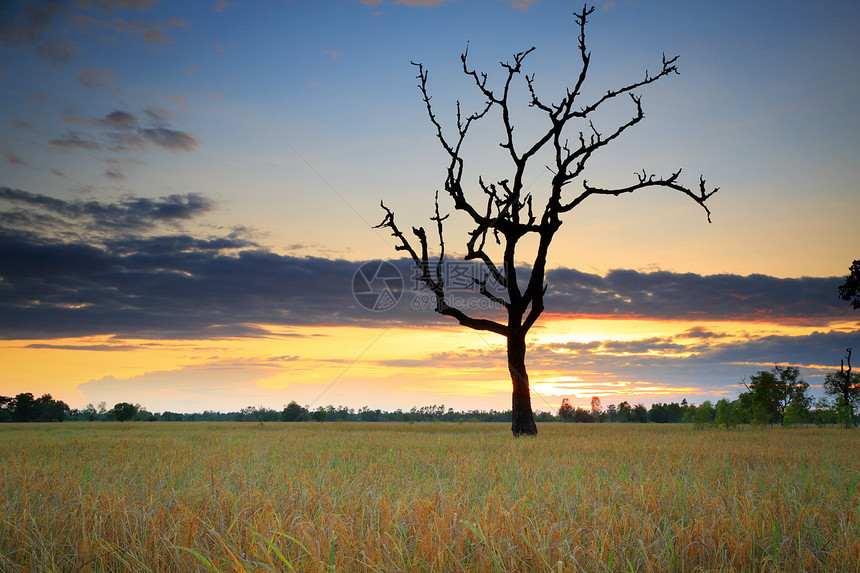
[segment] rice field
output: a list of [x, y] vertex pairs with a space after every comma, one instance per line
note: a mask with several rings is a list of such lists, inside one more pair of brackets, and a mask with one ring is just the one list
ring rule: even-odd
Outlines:
[[538, 438], [513, 440], [506, 424], [231, 423], [73, 424], [0, 425], [0, 572], [213, 571], [236, 572], [529, 571], [562, 572], [802, 571], [859, 572], [860, 564], [860, 432], [828, 428], [744, 428], [734, 431], [674, 426], [621, 424], [542, 424]]

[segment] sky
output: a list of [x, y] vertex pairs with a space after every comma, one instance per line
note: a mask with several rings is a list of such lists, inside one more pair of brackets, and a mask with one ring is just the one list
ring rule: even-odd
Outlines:
[[[383, 200], [403, 229], [431, 225], [435, 191], [443, 189], [447, 163], [418, 88], [416, 61], [426, 68], [433, 109], [447, 134], [456, 127], [457, 101], [468, 114], [483, 103], [459, 58], [468, 45], [468, 62], [498, 90], [512, 56], [535, 46], [522, 65], [543, 100], [557, 103], [580, 74], [574, 3], [545, 0], [180, 1], [116, 0], [10, 1], [0, 7], [0, 368], [0, 395], [49, 393], [73, 406], [129, 401], [155, 411], [234, 411], [251, 404], [279, 409], [292, 400], [312, 408], [329, 404], [394, 410], [434, 404], [459, 409], [509, 409], [510, 385], [502, 337], [464, 328], [434, 313], [389, 233], [380, 229]], [[797, 365], [817, 397], [824, 374], [837, 369], [847, 347], [860, 345], [860, 314], [837, 297], [837, 288], [860, 253], [860, 116], [855, 105], [860, 98], [860, 6], [852, 0], [826, 2], [602, 0], [587, 21], [586, 42], [591, 58], [580, 106], [660, 70], [662, 56], [678, 56], [679, 73], [640, 89], [645, 120], [591, 158], [583, 178], [596, 187], [628, 187], [643, 169], [697, 187], [700, 176], [720, 191], [708, 201], [712, 220], [690, 199], [667, 188], [616, 197], [592, 197], [567, 214], [550, 250], [546, 310], [529, 335], [527, 357], [535, 410], [556, 410], [563, 398], [585, 407], [596, 394], [604, 404], [715, 400], [736, 397], [749, 375], [777, 364]], [[464, 144], [466, 190], [480, 203], [479, 177], [495, 182], [509, 177], [498, 114], [477, 123]], [[465, 250], [467, 224], [442, 195], [452, 295], [459, 305], [491, 317], [499, 311], [462, 279], [475, 269], [455, 263]], [[525, 143], [547, 126], [547, 115], [532, 107], [522, 77], [510, 92], [516, 141]], [[594, 130], [608, 134], [636, 112], [627, 98], [594, 118]], [[537, 205], [545, 197], [551, 174], [539, 156], [526, 174]], [[527, 241], [516, 261], [526, 269], [531, 260]], [[591, 126], [569, 126], [571, 142]], [[394, 294], [374, 302], [361, 292]]]

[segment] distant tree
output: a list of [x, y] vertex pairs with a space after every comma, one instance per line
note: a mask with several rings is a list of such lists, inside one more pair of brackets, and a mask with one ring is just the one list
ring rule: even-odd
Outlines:
[[643, 423], [647, 423], [649, 420], [648, 415], [648, 411], [645, 406], [641, 404], [637, 404], [631, 411], [630, 421], [634, 422]]
[[649, 421], [657, 423], [677, 423], [683, 421], [684, 409], [680, 404], [676, 403], [663, 404], [661, 403], [653, 403], [648, 413]]
[[827, 398], [823, 397], [816, 400], [810, 413], [811, 421], [820, 427], [821, 427], [827, 424], [832, 424], [837, 422], [836, 414], [832, 407], [832, 405]]
[[[710, 221], [710, 212], [705, 203], [718, 189], [707, 190], [703, 177], [693, 189], [680, 183], [680, 170], [664, 178], [643, 170], [630, 186], [615, 188], [596, 187], [583, 177], [588, 161], [645, 118], [640, 96], [635, 92], [677, 72], [676, 58], [663, 58], [657, 72], [619, 88], [602, 91], [593, 100], [580, 102], [591, 59], [585, 40], [586, 19], [595, 9], [586, 5], [575, 17], [578, 30], [579, 73], [575, 85], [563, 91], [557, 104], [538, 95], [533, 75], [522, 75], [522, 64], [534, 48], [515, 54], [512, 62], [501, 63], [503, 80], [497, 90], [488, 85], [488, 75], [471, 68], [467, 62], [468, 49], [461, 56], [462, 70], [485, 101], [476, 112], [464, 116], [457, 102], [455, 129], [448, 131], [437, 117], [428, 89], [428, 72], [417, 63], [419, 86], [430, 122], [448, 160], [443, 189], [453, 202], [454, 209], [465, 214], [473, 229], [469, 232], [464, 259], [483, 263], [470, 279], [477, 290], [501, 311], [497, 320], [471, 315], [451, 302], [444, 270], [446, 252], [442, 224], [449, 217], [440, 213], [438, 190], [431, 222], [435, 224], [439, 248], [438, 258], [430, 259], [427, 233], [423, 227], [411, 229], [417, 241], [410, 241], [395, 222], [394, 212], [381, 203], [385, 216], [377, 228], [388, 227], [398, 242], [396, 249], [407, 253], [418, 268], [417, 278], [435, 298], [435, 312], [456, 319], [463, 326], [500, 335], [506, 339], [508, 367], [512, 382], [512, 431], [515, 436], [536, 435], [526, 364], [526, 336], [544, 310], [545, 278], [549, 247], [566, 214], [594, 196], [617, 196], [652, 188], [665, 188], [680, 192], [705, 209]], [[466, 153], [462, 149], [470, 128], [495, 111], [501, 121], [501, 146], [512, 164], [509, 177], [491, 180], [476, 178], [483, 200], [467, 196], [463, 180]], [[522, 94], [528, 107], [544, 118], [545, 124], [536, 131], [521, 131], [535, 135], [533, 139], [514, 137], [513, 94]], [[529, 170], [547, 159], [552, 176], [544, 206], [535, 203], [529, 190]], [[601, 113], [619, 99], [629, 97], [633, 107], [630, 119], [599, 130], [598, 126], [612, 121]], [[532, 262], [524, 278], [519, 248], [524, 237], [534, 237], [535, 252], [525, 257]], [[520, 90], [513, 80], [521, 75], [525, 83]]]
[[27, 392], [18, 394], [10, 401], [9, 406], [12, 416], [12, 420], [18, 422], [30, 422], [36, 420], [37, 408], [36, 401], [32, 393]]
[[666, 415], [667, 421], [674, 423], [678, 423], [682, 421], [686, 405], [682, 405], [677, 403], [671, 403], [666, 405]]
[[847, 428], [853, 428], [855, 425], [853, 406], [847, 403], [842, 396], [837, 396], [834, 401], [832, 408], [834, 420], [844, 427]]
[[[851, 360], [852, 348], [846, 348], [847, 355], [845, 359], [841, 360], [840, 371], [826, 374], [823, 386], [826, 394], [841, 398], [840, 406], [843, 411], [840, 416], [842, 423], [848, 427], [854, 427], [854, 415], [860, 403], [860, 375], [852, 371]], [[847, 369], [845, 368], [847, 360]]]
[[312, 420], [319, 422], [323, 422], [327, 421], [328, 417], [328, 413], [327, 413], [326, 409], [320, 406], [310, 415]]
[[286, 421], [290, 422], [295, 421], [300, 421], [306, 419], [308, 414], [308, 410], [300, 405], [295, 401], [291, 401], [283, 410], [280, 417], [282, 421]]
[[743, 383], [748, 390], [739, 396], [739, 402], [742, 406], [753, 423], [782, 423], [785, 409], [793, 402], [797, 402], [799, 411], [807, 411], [811, 405], [811, 398], [808, 393], [808, 384], [800, 377], [799, 368], [788, 366], [784, 367], [776, 365], [769, 371], [760, 371], [750, 376], [750, 384]]
[[789, 366], [784, 367], [774, 366], [774, 370], [778, 379], [781, 396], [780, 413], [784, 413], [787, 408], [792, 404], [796, 404], [798, 413], [808, 411], [812, 403], [812, 399], [808, 392], [809, 384], [802, 379], [798, 368]]
[[63, 401], [53, 399], [50, 394], [45, 394], [35, 401], [36, 417], [37, 421], [52, 422], [62, 422], [68, 416], [71, 411], [70, 407]]
[[735, 427], [739, 421], [739, 417], [736, 411], [735, 404], [724, 398], [717, 402], [715, 409], [715, 416], [714, 420], [715, 424], [723, 426], [728, 429]]
[[805, 409], [803, 403], [796, 401], [792, 401], [785, 409], [783, 413], [783, 426], [794, 427], [805, 421], [808, 417], [809, 411]]
[[632, 408], [627, 401], [624, 401], [619, 404], [618, 409], [618, 422], [628, 422], [632, 421]]
[[663, 403], [654, 403], [649, 410], [648, 414], [650, 422], [659, 423], [666, 423], [664, 412], [665, 409]]
[[592, 423], [596, 421], [591, 411], [585, 409], [578, 406], [573, 412], [573, 417], [572, 421], [576, 423]]
[[618, 412], [615, 404], [610, 404], [607, 408], [607, 414], [609, 421], [615, 423], [618, 419]]
[[[382, 420], [383, 413], [381, 409], [376, 409], [372, 410], [366, 406], [358, 411], [358, 415], [361, 421], [372, 422], [378, 422]], [[303, 408], [304, 412], [304, 418], [308, 417], [307, 416], [307, 410]], [[450, 417], [453, 417], [453, 410], [449, 410]]]
[[114, 419], [121, 422], [128, 421], [135, 417], [139, 409], [134, 405], [126, 402], [122, 402], [115, 405], [112, 410], [112, 414]]
[[94, 421], [98, 420], [98, 413], [94, 405], [89, 402], [83, 409], [79, 411], [79, 417], [85, 421]]
[[602, 407], [600, 399], [597, 395], [591, 398], [590, 409], [591, 407], [591, 413], [595, 421], [599, 421], [602, 413]]
[[574, 409], [571, 405], [568, 398], [563, 398], [562, 402], [558, 410], [557, 416], [564, 422], [569, 422], [573, 421]]
[[14, 397], [0, 397], [0, 421], [31, 422], [59, 422], [67, 418], [72, 412], [71, 408], [63, 401], [54, 399], [49, 393], [35, 399], [32, 393], [26, 393], [20, 393]]
[[839, 297], [845, 301], [849, 301], [854, 309], [860, 309], [860, 260], [854, 260], [849, 270], [849, 274], [845, 279], [844, 283], [838, 287]]
[[5, 396], [0, 396], [0, 422], [8, 422], [12, 420], [12, 414], [10, 405], [13, 399], [13, 398]]
[[550, 412], [546, 411], [542, 411], [535, 414], [535, 418], [537, 422], [548, 422], [557, 421], [557, 418]]
[[158, 421], [159, 417], [149, 411], [143, 406], [139, 404], [134, 405], [137, 410], [133, 419], [135, 421], [140, 421], [153, 422]]
[[693, 415], [693, 422], [696, 426], [701, 428], [713, 424], [716, 416], [716, 412], [711, 402], [707, 400], [698, 406], [697, 406]]

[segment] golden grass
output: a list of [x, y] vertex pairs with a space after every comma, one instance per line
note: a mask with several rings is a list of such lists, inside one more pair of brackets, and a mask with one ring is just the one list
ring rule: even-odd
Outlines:
[[0, 425], [0, 571], [160, 571], [596, 571], [860, 571], [860, 433], [835, 429], [757, 429], [696, 431], [688, 426], [592, 425], [542, 424], [538, 438], [514, 440], [504, 424], [266, 424], [119, 424]]

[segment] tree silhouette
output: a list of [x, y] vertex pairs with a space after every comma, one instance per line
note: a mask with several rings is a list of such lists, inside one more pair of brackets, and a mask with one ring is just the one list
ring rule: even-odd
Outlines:
[[838, 291], [840, 298], [846, 301], [849, 301], [854, 309], [860, 309], [860, 260], [854, 260], [849, 270], [849, 274], [845, 279], [844, 283], [838, 287]]
[[[430, 122], [449, 160], [443, 188], [453, 202], [454, 209], [465, 213], [475, 227], [467, 235], [465, 261], [480, 261], [481, 272], [471, 277], [474, 288], [505, 312], [505, 321], [470, 315], [447, 300], [443, 267], [446, 255], [442, 224], [449, 216], [441, 216], [437, 190], [433, 220], [438, 235], [439, 253], [431, 264], [427, 234], [423, 227], [411, 229], [418, 242], [416, 248], [395, 223], [394, 212], [381, 203], [385, 216], [377, 228], [388, 227], [398, 242], [395, 249], [408, 253], [418, 268], [417, 278], [435, 297], [435, 311], [473, 329], [496, 333], [506, 338], [508, 365], [512, 381], [512, 431], [515, 436], [536, 434], [525, 361], [527, 334], [544, 309], [546, 263], [549, 247], [562, 222], [562, 217], [592, 196], [625, 194], [657, 186], [681, 192], [703, 207], [710, 222], [710, 212], [705, 203], [718, 189], [708, 191], [702, 177], [695, 191], [680, 183], [680, 170], [662, 178], [643, 170], [629, 187], [607, 188], [592, 185], [582, 177], [588, 160], [645, 118], [640, 97], [633, 92], [677, 72], [676, 57], [663, 58], [659, 72], [617, 89], [611, 89], [583, 106], [579, 101], [591, 61], [585, 39], [586, 19], [595, 9], [587, 6], [574, 15], [578, 29], [578, 54], [582, 64], [573, 88], [568, 88], [558, 103], [552, 103], [537, 94], [533, 75], [523, 75], [522, 64], [535, 47], [513, 55], [513, 62], [502, 62], [504, 80], [499, 89], [490, 88], [488, 76], [468, 66], [468, 47], [461, 56], [462, 70], [485, 100], [476, 112], [465, 116], [458, 100], [455, 134], [446, 133], [432, 106], [427, 72], [421, 63], [417, 63], [419, 86]], [[463, 148], [468, 132], [476, 123], [489, 116], [491, 111], [498, 112], [505, 133], [500, 144], [511, 162], [511, 176], [493, 183], [479, 177], [477, 182], [485, 198], [480, 202], [467, 197], [463, 179], [465, 162]], [[527, 144], [514, 137], [511, 96], [514, 79], [523, 76], [529, 105], [543, 117], [546, 125]], [[524, 178], [527, 166], [546, 157], [552, 157], [552, 178], [547, 199], [542, 208], [535, 205]], [[596, 113], [621, 96], [628, 96], [633, 109], [632, 119], [605, 132], [598, 131]], [[516, 266], [519, 242], [527, 236], [536, 237], [536, 245], [528, 272]], [[501, 250], [502, 265], [492, 259], [489, 248]], [[505, 296], [498, 295], [490, 286], [498, 284]], [[581, 189], [572, 191], [575, 181], [581, 181]]]
[[[842, 411], [843, 423], [848, 427], [854, 427], [854, 412], [860, 399], [860, 375], [852, 371], [851, 360], [852, 348], [846, 348], [847, 355], [840, 363], [840, 371], [826, 374], [823, 386], [826, 393], [837, 397], [840, 401], [837, 407]], [[845, 367], [847, 361], [847, 371]]]
[[122, 422], [133, 419], [138, 412], [138, 406], [126, 402], [122, 402], [115, 405], [113, 409], [113, 413], [116, 420]]

